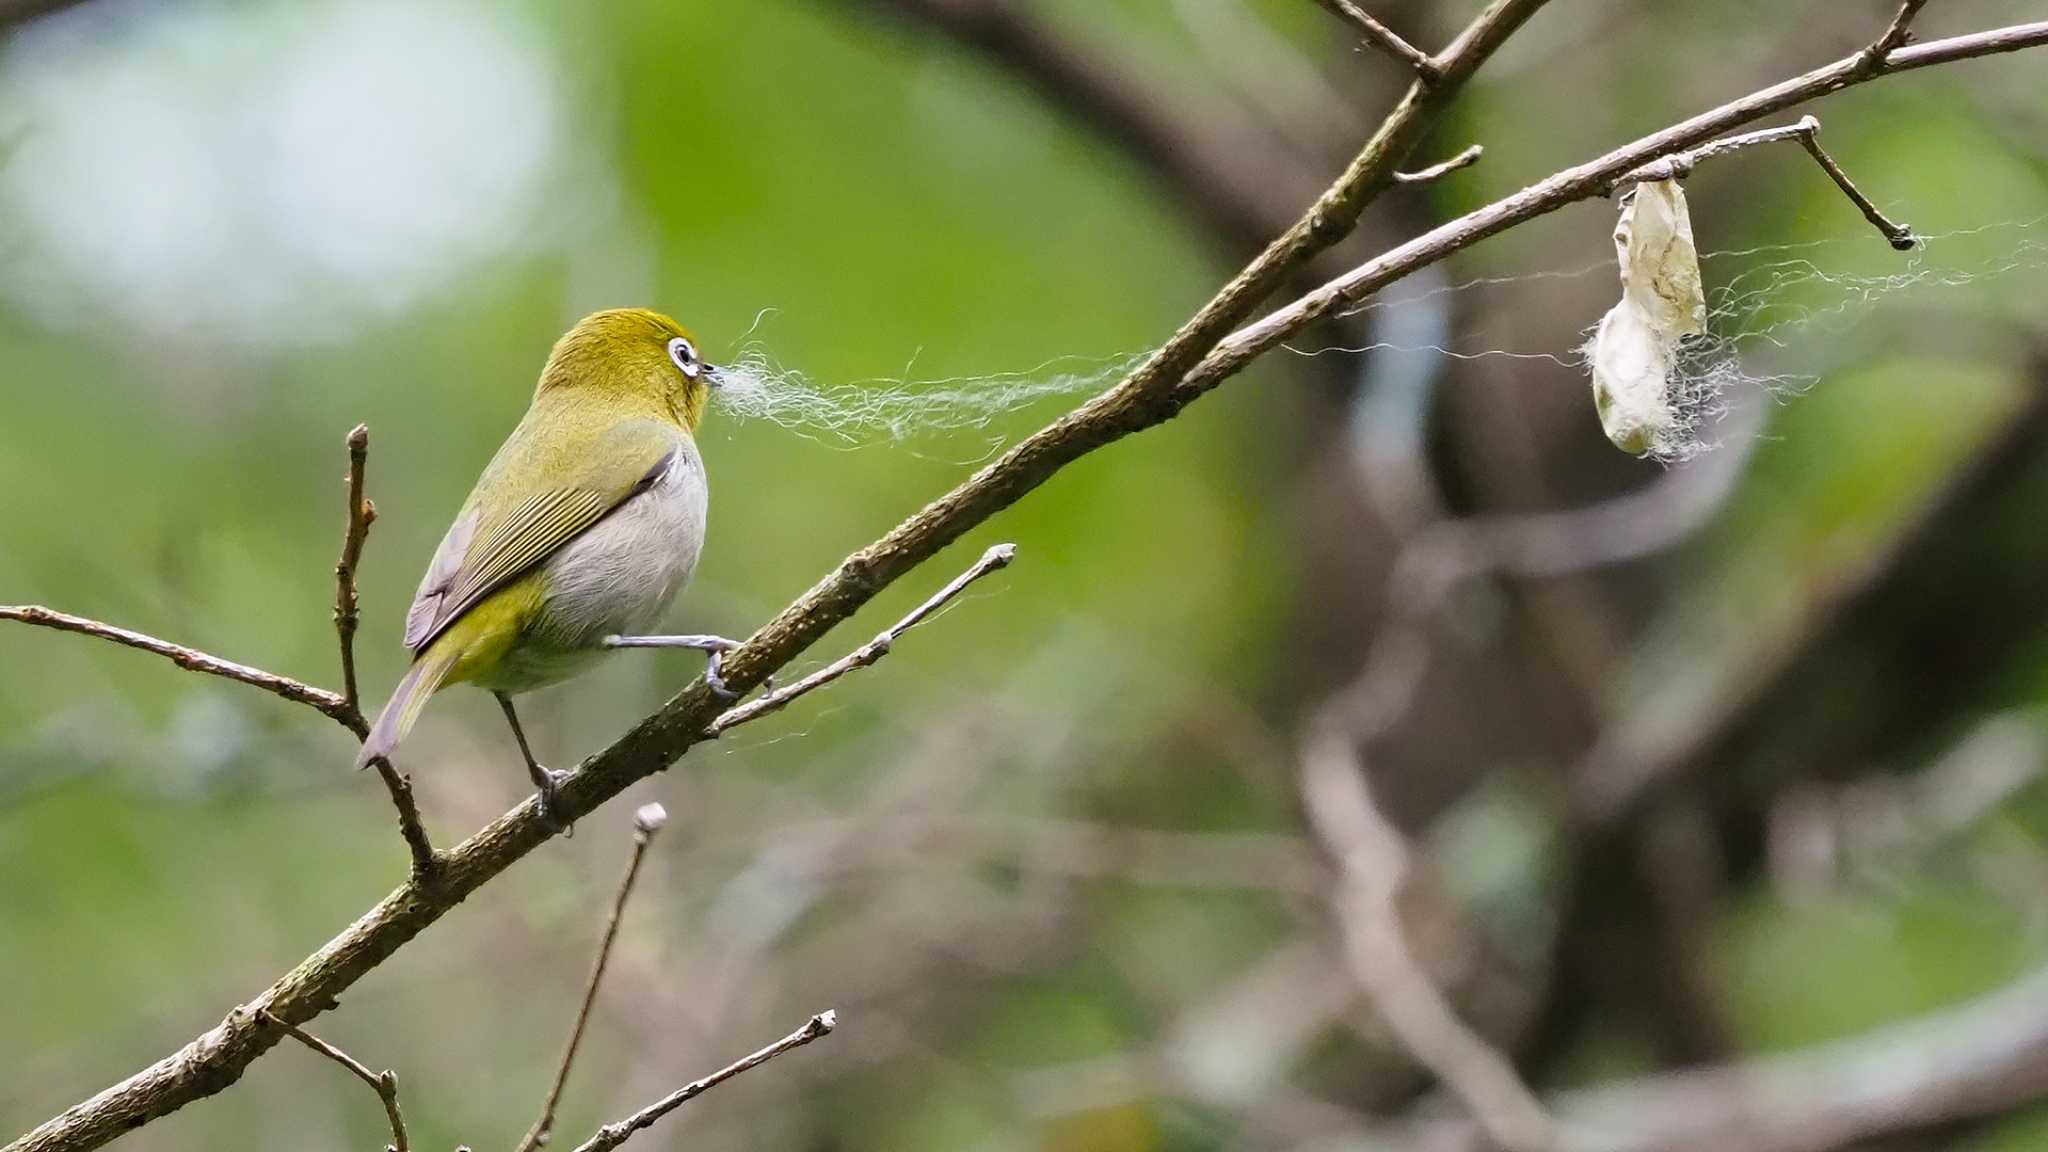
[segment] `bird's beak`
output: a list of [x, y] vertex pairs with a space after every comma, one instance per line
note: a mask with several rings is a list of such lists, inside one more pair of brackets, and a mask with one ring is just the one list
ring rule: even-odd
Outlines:
[[704, 374], [707, 384], [713, 388], [720, 388], [724, 386], [726, 381], [720, 368], [714, 365], [706, 364]]

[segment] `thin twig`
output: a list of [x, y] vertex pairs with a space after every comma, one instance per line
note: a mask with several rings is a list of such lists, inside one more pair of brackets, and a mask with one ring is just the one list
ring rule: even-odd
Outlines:
[[1892, 53], [1907, 44], [1911, 37], [1911, 24], [1928, 0], [1904, 0], [1884, 33], [1866, 49], [1863, 55], [1868, 68], [1876, 69], [1883, 67]]
[[[1586, 198], [1635, 167], [1836, 90], [1903, 71], [2048, 45], [2048, 22], [2013, 25], [1898, 49], [1876, 71], [1864, 71], [1854, 57], [1743, 97], [1546, 180], [1403, 244], [1219, 342], [1216, 337], [1350, 229], [1459, 84], [1541, 5], [1539, 0], [1496, 0], [1444, 55], [1446, 82], [1412, 90], [1347, 171], [1289, 233], [1229, 283], [1161, 349], [1115, 386], [1030, 436], [844, 562], [723, 661], [726, 683], [750, 690], [800, 654], [898, 578], [1089, 453], [1166, 420], [1288, 336], [1347, 303], [1511, 227]], [[318, 1013], [398, 949], [556, 833], [530, 798], [446, 854], [437, 884], [407, 881], [260, 995], [252, 1005], [304, 1020]], [[231, 1020], [21, 1136], [1, 1152], [83, 1152], [233, 1084], [249, 1064], [275, 1043], [275, 1032]], [[701, 677], [564, 780], [557, 798], [568, 816], [581, 815], [679, 759], [725, 710]]]
[[1412, 69], [1424, 83], [1434, 83], [1441, 75], [1441, 68], [1429, 55], [1408, 42], [1351, 0], [1316, 0], [1321, 6], [1355, 28], [1369, 44]]
[[[362, 496], [368, 439], [366, 427], [360, 425], [347, 437], [349, 456], [348, 491], [350, 510], [341, 556], [336, 566], [337, 587], [334, 616], [338, 634], [345, 693], [337, 694], [285, 676], [244, 665], [128, 629], [35, 605], [0, 606], [0, 618], [89, 636], [160, 655], [184, 669], [236, 681], [313, 708], [363, 739], [369, 730], [359, 705], [353, 657], [353, 638], [358, 617], [354, 576], [368, 528], [375, 516], [374, 505]], [[411, 856], [413, 873], [423, 879], [431, 877], [438, 860], [419, 813], [409, 780], [384, 759], [372, 761], [396, 808], [400, 829]]]
[[409, 851], [413, 873], [421, 878], [430, 880], [440, 865], [440, 860], [422, 821], [409, 777], [398, 771], [387, 758], [379, 757], [370, 762], [386, 787], [396, 812], [400, 831]]
[[977, 562], [875, 638], [836, 661], [795, 682], [738, 705], [719, 715], [706, 729], [708, 735], [715, 735], [780, 710], [795, 700], [858, 669], [868, 667], [889, 653], [895, 641], [910, 629], [932, 615], [977, 580], [1008, 565], [1015, 557], [1016, 545], [1007, 543], [990, 547]]
[[[367, 425], [358, 424], [346, 438], [349, 465], [346, 484], [348, 505], [344, 541], [335, 567], [336, 587], [334, 614], [344, 687], [342, 698], [343, 712], [335, 718], [354, 733], [359, 741], [366, 738], [370, 728], [361, 710], [353, 647], [359, 618], [358, 596], [355, 579], [368, 531], [376, 516], [375, 506], [364, 494], [369, 437]], [[397, 815], [401, 835], [409, 851], [414, 876], [431, 879], [439, 860], [420, 816], [410, 780], [386, 758], [380, 757], [371, 762], [388, 792]]]
[[1411, 865], [1405, 840], [1373, 803], [1349, 735], [1333, 722], [1314, 725], [1303, 756], [1302, 787], [1309, 819], [1341, 867], [1341, 877], [1333, 903], [1353, 977], [1400, 1043], [1466, 1105], [1493, 1143], [1512, 1152], [1544, 1152], [1556, 1143], [1556, 1123], [1515, 1072], [1512, 1063], [1470, 1028], [1458, 1016], [1409, 947], [1401, 925], [1397, 900]]
[[1875, 69], [1866, 66], [1860, 53], [1732, 101], [1571, 168], [1567, 168], [1508, 197], [1447, 222], [1376, 257], [1224, 338], [1180, 383], [1176, 392], [1186, 401], [1210, 389], [1301, 329], [1419, 270], [1497, 234], [1575, 203], [1604, 193], [1630, 173], [1667, 155], [1703, 144], [1741, 125], [1860, 83], [1913, 70], [2048, 45], [2048, 21], [2038, 21], [1912, 45], [1894, 51]]
[[1757, 130], [1710, 141], [1697, 147], [1672, 153], [1623, 175], [1609, 186], [1610, 193], [1636, 183], [1651, 181], [1682, 179], [1690, 175], [1700, 162], [1758, 145], [1799, 138], [1804, 133], [1806, 117], [1800, 123]]
[[1891, 221], [1855, 185], [1836, 161], [1817, 143], [1821, 122], [1808, 114], [1795, 124], [1750, 132], [1713, 141], [1698, 147], [1668, 155], [1627, 174], [1615, 182], [1614, 188], [1644, 181], [1681, 179], [1688, 175], [1701, 161], [1757, 145], [1787, 140], [1797, 140], [1874, 227], [1878, 228], [1895, 250], [1908, 251], [1917, 246], [1918, 241], [1910, 228]]
[[343, 699], [350, 708], [361, 710], [353, 647], [354, 637], [360, 620], [355, 575], [368, 530], [376, 515], [375, 506], [363, 495], [368, 444], [368, 426], [359, 424], [348, 434], [347, 513], [345, 537], [339, 559], [335, 567], [336, 593], [334, 620], [338, 636], [343, 682]]
[[391, 1071], [374, 1072], [344, 1051], [268, 1011], [259, 1013], [264, 1021], [283, 1030], [307, 1047], [339, 1064], [374, 1090], [384, 1108], [394, 1138], [386, 1152], [409, 1152], [408, 1138], [398, 1103], [396, 1075]]
[[1471, 166], [1482, 158], [1484, 151], [1483, 145], [1473, 144], [1449, 159], [1416, 171], [1397, 171], [1393, 177], [1399, 183], [1411, 185], [1427, 184], [1455, 171]]
[[836, 1012], [828, 1010], [810, 1018], [801, 1028], [780, 1040], [702, 1079], [691, 1083], [623, 1120], [603, 1126], [588, 1140], [576, 1148], [573, 1152], [607, 1152], [623, 1143], [637, 1131], [647, 1128], [681, 1105], [725, 1081], [832, 1032], [836, 1026]]
[[623, 913], [653, 837], [667, 822], [667, 814], [659, 803], [649, 803], [636, 812], [632, 853], [614, 899], [578, 1011], [555, 1077], [545, 1099], [539, 1117], [517, 1147], [517, 1152], [530, 1152], [545, 1147], [551, 1136], [558, 1106], [595, 1002], [618, 932]]
[[1802, 126], [1809, 129], [1801, 134], [1800, 139], [1807, 152], [1817, 161], [1839, 188], [1858, 208], [1867, 220], [1883, 234], [1895, 250], [1910, 251], [1919, 243], [1910, 228], [1891, 221], [1855, 185], [1840, 166], [1818, 143], [1819, 122], [1810, 116], [1802, 119]]
[[162, 656], [182, 668], [242, 683], [310, 707], [347, 727], [350, 708], [342, 696], [287, 677], [231, 661], [121, 627], [35, 605], [0, 606], [0, 618], [90, 636]]

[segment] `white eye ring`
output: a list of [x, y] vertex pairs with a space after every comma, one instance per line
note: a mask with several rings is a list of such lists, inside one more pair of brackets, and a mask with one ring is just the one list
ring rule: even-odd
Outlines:
[[685, 338], [677, 337], [668, 342], [667, 349], [671, 360], [687, 379], [695, 380], [700, 376], [703, 366], [693, 345]]

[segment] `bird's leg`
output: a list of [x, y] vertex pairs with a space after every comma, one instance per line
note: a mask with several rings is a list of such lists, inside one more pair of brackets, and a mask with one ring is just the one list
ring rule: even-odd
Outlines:
[[728, 689], [719, 674], [721, 654], [739, 648], [741, 642], [713, 635], [680, 634], [682, 635], [610, 636], [604, 638], [603, 645], [612, 648], [640, 647], [645, 648], [688, 648], [703, 651], [707, 656], [705, 679], [714, 694], [727, 701], [738, 700], [738, 694]]
[[568, 773], [551, 770], [540, 764], [532, 753], [510, 697], [503, 692], [493, 692], [509, 723], [530, 775], [538, 790], [542, 815], [551, 825], [567, 834], [574, 834], [570, 823], [561, 819], [557, 806], [558, 787]]

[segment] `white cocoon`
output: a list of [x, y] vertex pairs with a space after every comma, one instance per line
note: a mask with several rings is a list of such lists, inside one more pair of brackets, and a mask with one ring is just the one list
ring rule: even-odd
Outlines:
[[1684, 194], [1675, 180], [1644, 181], [1625, 197], [1614, 236], [1622, 286], [1622, 299], [1604, 316], [1588, 349], [1595, 406], [1609, 439], [1626, 452], [1664, 457], [1683, 454], [1693, 416], [1683, 402], [1673, 368], [1682, 338], [1704, 332], [1706, 312], [1697, 255]]

